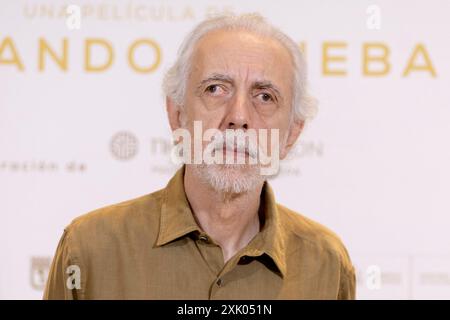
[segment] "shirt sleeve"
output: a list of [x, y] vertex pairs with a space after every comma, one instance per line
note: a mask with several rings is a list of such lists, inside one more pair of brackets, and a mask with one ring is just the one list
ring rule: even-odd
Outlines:
[[50, 269], [43, 297], [44, 300], [76, 300], [80, 298], [81, 291], [79, 287], [80, 281], [77, 277], [80, 277], [80, 268], [75, 258], [71, 255], [71, 251], [68, 231], [66, 229], [60, 239]]
[[356, 277], [354, 268], [353, 267], [349, 270], [343, 268], [341, 275], [340, 283], [339, 287], [338, 300], [355, 300], [356, 292]]

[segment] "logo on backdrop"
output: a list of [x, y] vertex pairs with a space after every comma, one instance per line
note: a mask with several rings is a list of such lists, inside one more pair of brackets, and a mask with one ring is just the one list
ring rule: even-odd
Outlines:
[[110, 150], [112, 155], [118, 160], [123, 161], [127, 161], [133, 159], [136, 155], [138, 151], [138, 140], [136, 136], [132, 133], [128, 131], [121, 131], [113, 135], [110, 142]]

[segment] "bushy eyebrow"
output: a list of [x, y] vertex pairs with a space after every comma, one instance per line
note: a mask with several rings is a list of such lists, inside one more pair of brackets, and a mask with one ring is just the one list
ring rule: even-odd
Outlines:
[[[230, 76], [218, 73], [213, 73], [204, 79], [200, 81], [197, 87], [197, 91], [198, 90], [207, 83], [214, 81], [219, 81], [228, 83], [233, 85], [234, 81]], [[278, 87], [268, 80], [258, 80], [260, 81], [255, 81], [252, 85], [253, 90], [254, 89], [270, 89], [274, 91], [279, 97], [283, 97], [282, 96]]]

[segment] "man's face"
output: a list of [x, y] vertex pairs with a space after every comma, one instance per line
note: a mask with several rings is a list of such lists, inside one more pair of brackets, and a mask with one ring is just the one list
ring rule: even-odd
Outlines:
[[[214, 128], [223, 131], [230, 129], [254, 130], [265, 129], [278, 129], [280, 140], [280, 157], [284, 158], [290, 146], [288, 138], [292, 130], [291, 126], [293, 69], [292, 59], [287, 49], [274, 40], [256, 35], [245, 31], [228, 31], [221, 30], [211, 32], [201, 39], [194, 50], [191, 64], [192, 68], [187, 83], [185, 101], [181, 117], [184, 125], [193, 134], [193, 121], [202, 121], [203, 130]], [[247, 179], [256, 178], [257, 170], [251, 170], [251, 166], [228, 166], [210, 165], [208, 170], [212, 170], [218, 174], [226, 175], [231, 179]], [[203, 145], [204, 149], [209, 142], [205, 141]]]

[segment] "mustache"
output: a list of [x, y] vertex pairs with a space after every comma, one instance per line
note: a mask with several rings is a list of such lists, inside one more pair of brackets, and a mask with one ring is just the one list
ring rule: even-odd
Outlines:
[[228, 151], [233, 152], [246, 153], [252, 158], [257, 158], [259, 149], [255, 141], [247, 136], [242, 130], [236, 130], [231, 134], [226, 134], [225, 132], [217, 133], [212, 141], [207, 145], [211, 145], [214, 152], [218, 151], [220, 152], [225, 149]]

